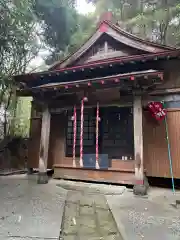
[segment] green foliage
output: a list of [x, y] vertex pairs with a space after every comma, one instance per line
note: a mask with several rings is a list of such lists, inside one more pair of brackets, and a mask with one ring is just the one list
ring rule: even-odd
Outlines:
[[57, 54], [57, 53], [61, 55], [66, 49], [70, 42], [71, 36], [76, 32], [77, 28], [77, 13], [74, 7], [75, 2], [68, 0], [61, 1], [55, 0], [51, 1], [47, 0], [39, 0], [35, 2], [34, 8], [37, 16], [40, 22], [43, 32], [42, 34], [44, 39], [46, 43], [50, 48], [52, 52], [51, 56], [48, 60], [49, 64], [56, 60]]
[[11, 5], [6, 1], [1, 0], [0, 3], [1, 8], [0, 21], [0, 32], [1, 36], [0, 41], [0, 69], [1, 74], [10, 76], [13, 74], [17, 74], [25, 71], [28, 60], [29, 62], [38, 52], [38, 46], [36, 36], [34, 33], [36, 23], [31, 12], [28, 10], [32, 8], [32, 1], [28, 0], [16, 1]]
[[101, 16], [101, 13], [110, 9], [114, 14], [116, 20], [120, 21], [125, 28], [132, 33], [136, 34], [141, 37], [147, 39], [158, 42], [164, 44], [175, 45], [179, 45], [180, 41], [179, 35], [180, 19], [180, 4], [179, 0], [118, 0], [114, 0], [110, 1], [104, 0], [86, 0], [95, 4], [96, 8], [96, 14]]
[[96, 23], [95, 20], [94, 15], [90, 14], [85, 16], [83, 15], [78, 15], [77, 22], [77, 30], [71, 37], [70, 42], [68, 48], [68, 52], [70, 52], [70, 53], [74, 51], [84, 43], [92, 34], [96, 27]]
[[0, 0], [0, 104], [3, 109], [3, 128], [4, 136], [8, 135], [10, 131], [12, 119], [14, 115], [16, 108], [17, 99], [15, 94], [15, 90], [12, 75], [20, 74], [25, 72], [27, 67], [29, 63], [38, 53], [40, 47], [37, 38], [37, 22], [32, 9], [34, 2], [31, 0], [20, 0], [10, 1]]
[[15, 118], [13, 120], [14, 122], [13, 135], [18, 136], [25, 137], [29, 137], [30, 120], [31, 106], [31, 100], [33, 100], [29, 97], [24, 98], [23, 96], [23, 98], [19, 98], [18, 101], [17, 105], [16, 114]]

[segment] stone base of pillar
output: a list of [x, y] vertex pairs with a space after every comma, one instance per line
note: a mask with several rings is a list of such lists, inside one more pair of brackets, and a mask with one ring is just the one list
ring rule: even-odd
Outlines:
[[148, 180], [145, 176], [143, 180], [137, 180], [133, 188], [133, 191], [134, 195], [144, 196], [147, 195], [149, 187], [149, 185]]
[[38, 181], [37, 179], [38, 184], [47, 184], [49, 179], [49, 178], [46, 172], [39, 172], [38, 175]]
[[33, 173], [33, 168], [28, 168], [27, 170], [27, 174], [30, 175], [34, 174]]

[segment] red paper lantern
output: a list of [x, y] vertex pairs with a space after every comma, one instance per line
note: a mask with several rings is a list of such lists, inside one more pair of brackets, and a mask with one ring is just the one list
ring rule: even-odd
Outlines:
[[159, 121], [159, 120], [163, 120], [164, 119], [166, 115], [166, 111], [163, 107], [163, 104], [160, 102], [151, 102], [148, 104], [148, 108], [154, 118]]

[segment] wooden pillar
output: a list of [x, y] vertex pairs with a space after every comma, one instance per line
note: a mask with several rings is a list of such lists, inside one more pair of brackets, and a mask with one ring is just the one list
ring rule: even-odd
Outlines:
[[39, 162], [39, 172], [38, 183], [43, 184], [48, 183], [47, 169], [48, 155], [49, 145], [50, 127], [50, 122], [51, 116], [48, 107], [44, 107], [42, 114], [42, 118], [41, 133], [40, 149]]
[[143, 131], [142, 112], [142, 100], [141, 96], [134, 96], [133, 112], [134, 114], [134, 146], [135, 166], [135, 177], [134, 194], [139, 195], [146, 195], [147, 193], [147, 186], [144, 181], [144, 177], [143, 150]]

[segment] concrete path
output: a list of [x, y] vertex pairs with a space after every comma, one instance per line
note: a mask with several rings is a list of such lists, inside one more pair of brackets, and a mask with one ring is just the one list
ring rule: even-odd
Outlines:
[[[157, 240], [161, 239], [166, 240], [180, 240], [180, 209], [173, 208], [171, 204], [175, 202], [175, 199], [171, 191], [167, 190], [157, 189], [153, 190], [152, 188], [147, 198], [135, 197], [132, 192], [127, 190], [123, 195], [119, 196], [106, 196], [108, 203], [116, 221], [118, 228], [122, 235], [124, 240], [139, 240], [143, 239], [148, 240]], [[176, 198], [179, 198], [178, 193]]]
[[38, 185], [35, 178], [33, 177], [30, 179], [24, 175], [16, 176], [0, 177], [0, 239], [5, 240], [21, 240], [36, 239], [41, 240], [46, 239], [59, 239], [60, 229], [64, 206], [66, 196], [66, 192], [64, 189], [56, 187], [55, 181], [50, 181], [49, 184], [43, 185]]

